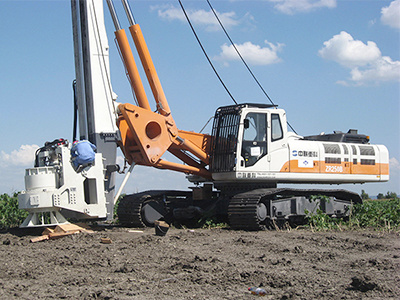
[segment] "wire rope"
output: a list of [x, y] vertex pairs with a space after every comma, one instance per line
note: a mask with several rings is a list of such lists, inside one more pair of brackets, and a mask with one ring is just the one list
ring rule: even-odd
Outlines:
[[178, 0], [179, 3], [184, 14], [195, 37], [205, 56], [213, 70], [215, 74], [226, 91], [232, 100], [236, 105], [238, 104], [231, 93], [230, 92], [215, 68], [205, 50], [193, 26], [187, 14], [181, 1], [182, 0]]
[[[272, 100], [261, 84], [256, 77], [244, 59], [240, 52], [237, 48], [235, 44], [232, 40], [222, 23], [216, 12], [211, 4], [209, 0], [206, 0], [210, 8], [221, 27], [233, 47], [243, 63], [263, 93], [265, 95], [272, 105], [276, 106], [276, 105]], [[287, 122], [288, 126], [297, 134], [293, 127], [291, 126], [289, 122]]]

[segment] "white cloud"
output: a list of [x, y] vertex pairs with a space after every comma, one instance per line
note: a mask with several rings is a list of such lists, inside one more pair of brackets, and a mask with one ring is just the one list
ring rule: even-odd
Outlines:
[[370, 67], [366, 69], [362, 70], [355, 68], [351, 70], [351, 79], [355, 82], [368, 82], [387, 81], [391, 81], [396, 79], [400, 82], [400, 61], [394, 61], [389, 57], [385, 56], [371, 63]]
[[[277, 53], [283, 48], [284, 44], [277, 43], [276, 45], [265, 40], [266, 47], [262, 47], [254, 44], [250, 42], [246, 42], [242, 44], [235, 44], [235, 45], [239, 52], [246, 62], [253, 65], [266, 65], [276, 63], [281, 61]], [[216, 57], [213, 59], [220, 60], [225, 62], [229, 61], [240, 60], [240, 58], [233, 46], [225, 44], [221, 46], [222, 52]]]
[[23, 166], [32, 166], [33, 168], [33, 164], [35, 157], [35, 153], [39, 146], [35, 145], [23, 145], [17, 150], [13, 150], [10, 154], [6, 153], [3, 151], [1, 151], [0, 156], [0, 164], [2, 165]]
[[353, 67], [359, 66], [363, 66], [374, 60], [378, 59], [381, 55], [380, 51], [375, 42], [368, 41], [366, 45], [362, 41], [354, 40], [352, 36], [343, 30], [340, 34], [334, 36], [329, 40], [323, 43], [324, 47], [318, 51], [322, 58], [333, 60], [341, 64], [341, 65]]
[[[187, 10], [186, 12], [191, 22], [196, 25], [203, 26], [207, 29], [205, 30], [213, 31], [220, 30], [220, 26], [212, 11], [206, 11], [201, 9], [199, 10]], [[177, 20], [181, 21], [186, 22], [186, 19], [181, 9], [173, 6], [153, 6], [152, 9], [157, 11], [159, 16], [164, 19], [170, 21]], [[224, 26], [224, 27], [229, 28], [238, 25], [240, 22], [235, 12], [230, 12], [220, 13], [216, 11], [218, 17]], [[246, 18], [252, 18], [247, 13]]]
[[274, 7], [279, 11], [285, 14], [291, 15], [296, 13], [309, 12], [321, 8], [335, 8], [337, 3], [336, 4], [336, 0], [267, 0], [271, 2], [276, 3]]
[[[355, 40], [349, 33], [343, 31], [339, 34], [334, 36], [329, 40], [323, 43], [323, 48], [319, 50], [319, 54], [322, 58], [334, 61], [345, 67], [350, 69], [350, 81], [356, 85], [362, 85], [368, 83], [375, 83], [385, 81], [400, 81], [400, 61], [393, 61], [390, 57], [382, 55], [380, 50], [375, 42], [369, 41], [366, 44], [359, 40]], [[344, 81], [338, 81], [338, 83], [345, 85], [349, 85], [349, 82]]]
[[391, 2], [389, 6], [387, 7], [383, 7], [381, 10], [381, 19], [382, 23], [391, 27], [396, 28], [400, 28], [400, 0], [396, 0], [392, 2]]

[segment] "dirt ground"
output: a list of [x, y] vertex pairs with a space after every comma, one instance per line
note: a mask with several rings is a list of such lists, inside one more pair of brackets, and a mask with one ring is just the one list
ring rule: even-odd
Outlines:
[[[136, 233], [133, 228], [109, 227], [100, 227], [93, 233], [82, 233], [53, 240], [31, 243], [30, 239], [41, 232], [16, 229], [0, 233], [0, 299], [250, 299], [259, 297], [249, 293], [248, 287], [262, 287], [268, 294], [262, 299], [400, 299], [400, 234], [371, 231], [315, 232], [304, 230], [248, 232], [225, 229], [198, 229], [192, 230], [171, 228], [165, 236], [157, 236], [153, 227]], [[104, 244], [99, 241], [105, 237], [112, 239], [112, 244]]]

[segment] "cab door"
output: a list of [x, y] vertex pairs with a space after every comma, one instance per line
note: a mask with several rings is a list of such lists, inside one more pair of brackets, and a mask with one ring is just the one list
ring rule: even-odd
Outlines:
[[[289, 152], [288, 148], [287, 139], [285, 135], [286, 129], [284, 126], [286, 121], [283, 114], [278, 112], [272, 112], [269, 114], [270, 118], [269, 123], [270, 136], [269, 141], [269, 151], [267, 159], [270, 163], [270, 171], [277, 172], [282, 171], [283, 166], [289, 163]], [[288, 172], [289, 168], [284, 169], [284, 171]]]
[[[264, 113], [252, 112], [248, 112], [245, 117], [243, 124], [243, 130], [240, 153], [240, 169], [247, 169], [252, 167], [265, 158], [268, 153], [268, 144], [267, 131], [268, 125], [267, 121], [268, 114]], [[256, 169], [262, 171], [260, 170], [266, 171], [268, 168], [267, 164], [261, 166]], [[265, 160], [266, 164], [267, 162], [266, 158]]]

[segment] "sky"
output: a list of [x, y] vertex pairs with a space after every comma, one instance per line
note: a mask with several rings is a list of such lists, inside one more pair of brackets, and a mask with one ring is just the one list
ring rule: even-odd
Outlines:
[[[288, 120], [298, 134], [306, 136], [338, 130], [358, 129], [359, 133], [369, 135], [372, 144], [383, 144], [388, 148], [390, 160], [390, 181], [386, 183], [374, 183], [340, 186], [360, 193], [362, 189], [371, 196], [390, 191], [400, 193], [400, 1], [364, 0], [357, 1], [325, 0], [209, 0], [222, 23], [259, 82], [272, 100], [287, 112]], [[0, 117], [0, 193], [12, 193], [24, 189], [24, 168], [33, 167], [34, 151], [46, 142], [58, 138], [72, 139], [73, 106], [72, 82], [75, 77], [70, 2], [65, 0], [41, 1], [2, 1], [0, 3], [1, 68], [0, 77], [1, 104]], [[129, 1], [137, 23], [140, 24], [175, 120], [179, 129], [200, 131], [218, 107], [233, 104], [213, 72], [196, 41], [177, 1], [141, 1]], [[235, 53], [229, 41], [219, 26], [206, 0], [181, 0], [207, 53], [224, 82], [237, 102], [270, 103]], [[129, 193], [152, 189], [186, 189], [189, 185], [184, 174], [145, 167], [136, 167], [123, 192]], [[134, 102], [119, 55], [115, 46], [112, 22], [105, 4], [105, 19], [110, 48], [111, 81], [119, 102]], [[128, 25], [119, 1], [114, 1], [122, 26], [127, 29]], [[123, 175], [118, 175], [117, 185], [122, 181]], [[208, 125], [204, 132], [208, 133], [212, 130]], [[118, 152], [120, 162], [123, 156]]]

